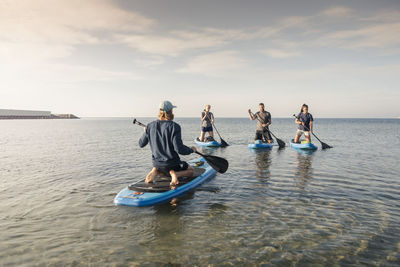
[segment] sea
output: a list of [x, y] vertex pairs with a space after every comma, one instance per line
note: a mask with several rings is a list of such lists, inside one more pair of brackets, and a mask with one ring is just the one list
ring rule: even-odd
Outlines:
[[[286, 143], [285, 149], [253, 151], [248, 148], [254, 137], [257, 122], [244, 118], [216, 118], [215, 125], [222, 138], [231, 146], [225, 148], [203, 149], [204, 153], [226, 158], [229, 162], [229, 170], [174, 201], [151, 207], [114, 206], [113, 200], [117, 193], [128, 185], [143, 179], [151, 167], [151, 153], [149, 147], [139, 148], [138, 141], [144, 129], [132, 123], [132, 118], [85, 118], [78, 120], [0, 120], [0, 266], [256, 266], [400, 266], [400, 119], [314, 119], [314, 132], [320, 140], [334, 148], [322, 150], [320, 142], [313, 136], [312, 141], [319, 149], [311, 154], [292, 149], [289, 145], [297, 130], [292, 118], [274, 118], [269, 130]], [[194, 146], [194, 140], [200, 133], [200, 118], [175, 118], [182, 128], [182, 139], [187, 146]], [[137, 118], [144, 123], [148, 123], [155, 118]], [[180, 158], [189, 160], [199, 157], [193, 154]]]

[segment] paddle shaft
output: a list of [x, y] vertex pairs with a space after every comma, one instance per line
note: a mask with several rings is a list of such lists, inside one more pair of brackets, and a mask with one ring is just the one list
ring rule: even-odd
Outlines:
[[228, 145], [222, 138], [217, 129], [218, 128], [216, 128], [214, 123], [208, 115], [208, 114], [207, 112], [207, 117], [210, 121], [215, 129], [220, 139], [222, 144], [226, 146]]
[[146, 127], [146, 125], [144, 125], [144, 124], [140, 122], [135, 119], [133, 120], [133, 124], [136, 124], [143, 127]]

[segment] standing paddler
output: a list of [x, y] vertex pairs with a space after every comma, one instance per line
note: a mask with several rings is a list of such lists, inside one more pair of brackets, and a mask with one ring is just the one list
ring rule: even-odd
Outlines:
[[271, 123], [271, 114], [267, 111], [264, 108], [264, 104], [260, 102], [259, 107], [259, 111], [257, 111], [254, 115], [251, 111], [251, 109], [248, 110], [249, 116], [250, 116], [250, 120], [254, 120], [257, 119], [257, 128], [255, 136], [255, 140], [261, 140], [265, 139], [266, 142], [271, 143], [273, 142], [272, 138], [269, 131], [269, 126]]
[[201, 132], [200, 136], [199, 141], [204, 142], [205, 137], [205, 133], [208, 133], [210, 138], [206, 141], [210, 141], [214, 140], [213, 135], [213, 130], [214, 116], [212, 112], [210, 112], [211, 106], [212, 105], [207, 104], [205, 107], [204, 111], [201, 114], [202, 123]]
[[183, 144], [181, 136], [181, 126], [173, 121], [174, 117], [173, 108], [177, 108], [169, 101], [164, 101], [160, 104], [159, 109], [158, 120], [149, 123], [144, 129], [144, 133], [139, 141], [139, 146], [143, 147], [150, 143], [152, 154], [153, 169], [147, 174], [145, 182], [150, 184], [158, 174], [162, 173], [168, 176], [171, 176], [171, 185], [175, 185], [179, 183], [178, 178], [183, 176], [188, 177], [192, 177], [194, 173], [193, 167], [189, 166], [187, 162], [180, 160], [179, 154], [184, 155], [188, 155], [196, 151], [196, 147], [188, 147]]

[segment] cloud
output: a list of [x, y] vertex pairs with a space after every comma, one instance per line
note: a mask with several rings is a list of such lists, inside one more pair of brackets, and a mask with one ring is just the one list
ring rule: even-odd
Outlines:
[[[71, 52], [74, 45], [83, 44], [95, 44], [106, 41], [108, 38], [106, 33], [110, 31], [115, 32], [125, 32], [129, 31], [142, 32], [148, 29], [154, 25], [155, 21], [133, 12], [123, 10], [107, 0], [89, 0], [81, 1], [77, 0], [63, 1], [41, 0], [32, 1], [28, 0], [21, 0], [17, 1], [4, 1], [0, 2], [0, 41], [2, 44], [2, 48], [0, 56], [7, 56], [8, 53], [15, 55], [19, 52], [24, 53], [25, 49], [31, 47], [34, 53], [38, 48], [42, 48], [43, 52], [38, 54], [45, 54], [45, 59], [51, 58], [51, 52], [57, 58], [66, 56]], [[56, 49], [52, 49], [55, 45]]]
[[0, 79], [0, 87], [4, 90], [13, 90], [15, 88], [39, 86], [43, 86], [47, 88], [51, 87], [55, 84], [67, 84], [80, 83], [92, 81], [101, 82], [105, 82], [127, 80], [138, 80], [143, 78], [139, 75], [132, 72], [110, 71], [88, 66], [70, 66], [62, 64], [46, 63], [38, 65], [0, 64], [0, 71], [2, 74], [2, 79]]
[[221, 52], [210, 53], [197, 56], [190, 60], [184, 68], [178, 70], [178, 72], [182, 73], [199, 74], [209, 76], [222, 76], [244, 67], [246, 66], [246, 61], [238, 55], [238, 52], [234, 51], [219, 51]]
[[[96, 45], [113, 42], [111, 33], [122, 32], [132, 32], [141, 33], [150, 29], [155, 24], [155, 20], [146, 17], [134, 12], [124, 10], [108, 0], [87, 0], [83, 1], [75, 0], [64, 1], [60, 0], [20, 0], [16, 1], [0, 1], [0, 69], [3, 77], [1, 83], [13, 89], [17, 83], [22, 87], [29, 88], [35, 83], [54, 82], [61, 82], [70, 83], [88, 81], [106, 81], [120, 79], [135, 79], [140, 78], [135, 74], [126, 72], [102, 70], [96, 67], [63, 64], [58, 61], [71, 55], [81, 45]], [[25, 82], [21, 82], [20, 77], [24, 77]]]
[[326, 17], [340, 17], [338, 18], [348, 17], [352, 15], [353, 13], [353, 11], [349, 8], [342, 6], [334, 6], [336, 7], [331, 7], [320, 12], [319, 15], [319, 16]]
[[263, 50], [260, 52], [272, 58], [282, 58], [280, 59], [288, 58], [297, 57], [301, 56], [301, 53], [296, 51], [287, 51], [280, 49], [265, 49], [267, 50]]
[[161, 35], [149, 34], [145, 35], [137, 34], [119, 34], [115, 35], [116, 40], [125, 44], [142, 52], [159, 55], [176, 57], [187, 51], [209, 48], [217, 48], [239, 38], [243, 38], [243, 32], [238, 30], [225, 30], [209, 28], [204, 29], [199, 29], [190, 31], [178, 30], [171, 31], [166, 34]]
[[315, 44], [327, 46], [333, 46], [348, 49], [371, 48], [382, 48], [394, 46], [398, 46], [400, 43], [400, 22], [398, 23], [386, 23], [371, 25], [352, 30], [334, 31], [330, 33], [324, 35], [319, 38], [315, 41]]

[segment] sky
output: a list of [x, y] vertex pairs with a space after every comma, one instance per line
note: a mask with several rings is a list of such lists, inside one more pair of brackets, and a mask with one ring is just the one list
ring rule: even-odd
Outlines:
[[157, 116], [159, 102], [169, 100], [176, 106], [175, 117], [198, 117], [206, 104], [211, 104], [215, 117], [246, 117], [248, 109], [257, 110], [259, 102], [263, 102], [273, 117], [289, 117], [300, 110], [301, 104], [306, 103], [314, 117], [347, 118], [379, 118], [400, 117], [400, 0], [363, 0], [341, 1], [305, 0], [301, 1], [235, 0], [148, 0], [144, 1], [130, 0], [0, 0], [0, 108], [9, 109], [49, 110], [55, 113], [72, 113], [81, 117], [132, 117]]

